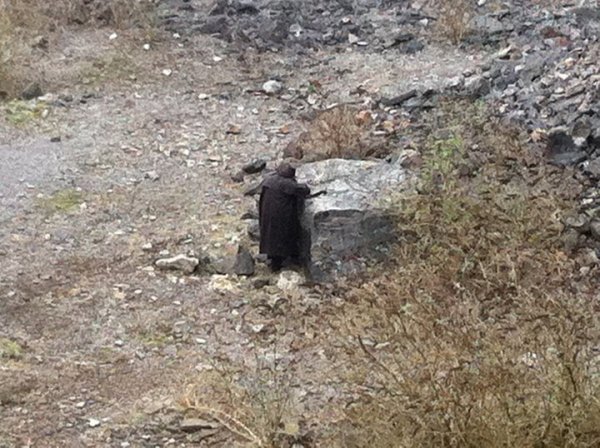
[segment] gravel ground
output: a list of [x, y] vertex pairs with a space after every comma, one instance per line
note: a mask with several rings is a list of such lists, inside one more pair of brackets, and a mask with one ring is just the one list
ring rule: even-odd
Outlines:
[[[66, 35], [50, 50], [48, 61], [56, 61], [71, 48], [69, 70], [75, 74], [89, 70], [90, 63], [111, 54], [112, 60], [102, 66], [103, 79], [75, 76], [42, 105], [49, 110], [47, 118], [32, 118], [16, 127], [6, 111], [0, 123], [0, 334], [21, 346], [19, 355], [0, 358], [0, 447], [175, 446], [231, 446], [230, 434], [223, 430], [201, 442], [199, 435], [180, 432], [178, 425], [182, 415], [176, 403], [188, 384], [217, 365], [243, 372], [241, 380], [251, 388], [263, 377], [263, 370], [283, 369], [292, 378], [303, 426], [323, 435], [337, 421], [352, 392], [329, 378], [344, 353], [327, 329], [327, 314], [335, 312], [336, 304], [326, 299], [326, 291], [304, 288], [290, 292], [280, 288], [259, 264], [257, 275], [273, 284], [256, 290], [252, 279], [184, 275], [155, 271], [152, 263], [163, 254], [232, 255], [246, 238], [246, 227], [239, 217], [253, 205], [242, 194], [246, 186], [230, 180], [243, 164], [259, 156], [274, 162], [286, 144], [303, 130], [300, 117], [310, 106], [284, 96], [267, 96], [257, 91], [267, 79], [278, 77], [286, 88], [299, 88], [316, 79], [323, 85], [322, 104], [351, 100], [350, 92], [363, 84], [368, 90], [440, 87], [457, 72], [475, 67], [483, 57], [431, 46], [417, 56], [364, 51], [339, 52], [334, 49], [308, 54], [234, 52], [221, 40], [202, 35], [156, 43], [148, 52], [120, 41], [105, 45], [109, 31]], [[126, 63], [114, 58], [122, 46], [129, 49]], [[57, 95], [72, 95], [72, 101], [55, 102]], [[278, 131], [287, 124], [289, 133]]]

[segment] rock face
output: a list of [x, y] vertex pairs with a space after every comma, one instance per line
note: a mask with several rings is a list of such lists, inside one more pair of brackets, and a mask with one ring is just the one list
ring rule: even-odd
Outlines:
[[402, 158], [389, 161], [363, 161], [332, 159], [304, 165], [297, 170], [298, 181], [309, 183], [313, 193], [326, 190], [326, 194], [307, 199], [302, 216], [303, 235], [302, 242], [302, 256], [313, 281], [326, 281], [364, 270], [367, 259], [385, 253], [385, 244], [396, 239], [396, 227], [389, 206], [390, 194], [410, 191], [412, 176], [401, 166]]

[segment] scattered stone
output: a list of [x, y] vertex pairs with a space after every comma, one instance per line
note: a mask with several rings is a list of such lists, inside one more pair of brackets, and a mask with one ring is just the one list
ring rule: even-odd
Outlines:
[[594, 220], [589, 224], [590, 232], [592, 236], [596, 241], [600, 241], [600, 220]]
[[32, 42], [31, 47], [36, 49], [47, 50], [48, 48], [49, 42], [47, 37], [42, 35], [39, 35], [34, 38]]
[[304, 277], [300, 274], [294, 271], [284, 271], [279, 274], [277, 282], [277, 286], [280, 290], [285, 291], [296, 291], [305, 280]]
[[489, 80], [483, 76], [472, 76], [466, 80], [464, 86], [464, 90], [467, 95], [473, 99], [477, 99], [486, 95], [490, 93], [491, 89], [491, 84]]
[[587, 157], [587, 152], [578, 149], [571, 135], [567, 133], [566, 129], [562, 128], [557, 128], [552, 130], [548, 133], [547, 150], [547, 154], [551, 162], [560, 166], [571, 166], [583, 162]]
[[157, 182], [160, 178], [160, 175], [155, 171], [151, 171], [144, 173], [144, 175], [145, 178], [155, 182], [156, 180]]
[[98, 427], [102, 424], [101, 423], [99, 420], [92, 418], [91, 417], [88, 421], [88, 423], [89, 427], [94, 428]]
[[193, 257], [189, 257], [183, 254], [170, 258], [166, 258], [157, 260], [155, 264], [158, 268], [166, 270], [172, 270], [181, 271], [187, 274], [192, 274], [196, 269], [199, 265], [199, 259]]
[[53, 136], [55, 137], [51, 137], [50, 142], [53, 143], [57, 143], [61, 142], [62, 139], [61, 136]]
[[180, 424], [180, 429], [184, 432], [194, 432], [199, 431], [205, 429], [214, 429], [218, 428], [218, 424], [207, 420], [196, 418], [188, 418], [183, 420]]
[[255, 174], [259, 173], [265, 169], [267, 164], [266, 160], [262, 159], [257, 159], [245, 165], [242, 169], [244, 173], [249, 174]]
[[272, 95], [279, 94], [283, 89], [283, 85], [281, 82], [274, 80], [269, 80], [263, 84], [262, 89], [266, 94]]
[[256, 279], [253, 283], [253, 287], [256, 289], [261, 289], [269, 285], [270, 284], [270, 280], [267, 278], [258, 278], [260, 279]]
[[255, 211], [251, 210], [246, 212], [241, 216], [240, 220], [255, 220], [259, 218], [258, 213]]
[[227, 134], [233, 135], [237, 135], [241, 134], [241, 127], [237, 125], [230, 125], [227, 130], [226, 133]]
[[234, 182], [239, 183], [245, 182], [244, 181], [245, 174], [244, 171], [238, 171], [238, 172], [232, 175], [231, 178]]
[[260, 227], [258, 219], [254, 220], [248, 220], [248, 234], [251, 239], [251, 240], [256, 242], [260, 241]]
[[390, 107], [399, 106], [408, 100], [417, 96], [419, 91], [413, 89], [403, 94], [389, 98], [383, 98], [381, 101], [383, 105]]
[[228, 256], [222, 257], [214, 259], [210, 264], [209, 272], [221, 275], [225, 275], [229, 274], [233, 272], [233, 267], [236, 261], [235, 257]]
[[254, 275], [255, 271], [255, 261], [252, 255], [248, 249], [243, 246], [238, 247], [238, 251], [233, 269], [235, 274], [242, 276], [250, 276]]
[[30, 84], [23, 90], [23, 91], [21, 95], [22, 99], [27, 100], [31, 100], [39, 97], [43, 95], [43, 91], [39, 83], [38, 82], [34, 82]]

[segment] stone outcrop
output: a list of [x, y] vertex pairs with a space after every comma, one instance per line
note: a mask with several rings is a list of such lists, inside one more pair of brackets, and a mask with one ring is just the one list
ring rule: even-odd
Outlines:
[[327, 193], [307, 200], [302, 214], [303, 235], [302, 244], [304, 261], [312, 279], [316, 281], [326, 281], [358, 272], [364, 269], [369, 258], [377, 257], [385, 253], [386, 245], [397, 237], [396, 226], [388, 204], [404, 192], [408, 192], [412, 185], [412, 176], [402, 165], [402, 158], [397, 158], [385, 161], [364, 161], [333, 159], [306, 164], [299, 168], [297, 172], [298, 181], [308, 183], [311, 187], [313, 194], [322, 191]]

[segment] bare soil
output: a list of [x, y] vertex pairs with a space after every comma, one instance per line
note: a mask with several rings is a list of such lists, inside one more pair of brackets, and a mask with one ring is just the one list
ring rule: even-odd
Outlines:
[[[110, 30], [97, 31], [68, 31], [53, 44], [43, 62], [47, 77], [66, 81], [50, 94], [74, 97], [62, 107], [49, 100], [47, 118], [33, 117], [16, 126], [4, 110], [0, 126], [0, 336], [16, 342], [22, 349], [21, 356], [0, 359], [0, 447], [193, 446], [232, 446], [231, 434], [224, 430], [200, 442], [200, 436], [181, 432], [177, 424], [183, 415], [177, 404], [188, 384], [214, 369], [232, 372], [250, 389], [260, 384], [267, 372], [280, 368], [291, 380], [296, 416], [302, 416], [302, 427], [314, 432], [313, 445], [327, 446], [327, 431], [341, 421], [342, 408], [352, 401], [352, 390], [330, 380], [343, 354], [336, 336], [327, 331], [328, 317], [337, 308], [325, 290], [302, 288], [298, 294], [280, 290], [274, 285], [255, 290], [251, 279], [180, 275], [153, 270], [160, 252], [229, 255], [248, 237], [240, 216], [254, 204], [242, 195], [246, 185], [233, 182], [230, 177], [245, 163], [259, 156], [275, 162], [285, 145], [302, 131], [301, 114], [309, 108], [298, 101], [257, 93], [264, 81], [278, 76], [288, 88], [299, 88], [317, 79], [322, 86], [322, 102], [357, 101], [350, 93], [361, 85], [373, 92], [385, 85], [435, 87], [466, 69], [473, 68], [483, 57], [431, 46], [417, 56], [362, 51], [309, 53], [304, 56], [282, 53], [230, 52], [223, 42], [202, 36], [183, 41], [170, 37], [152, 44], [149, 51], [125, 35], [109, 41]], [[226, 133], [231, 125], [240, 128], [239, 134]], [[259, 276], [270, 277], [261, 266]], [[290, 133], [279, 131], [286, 124]]]

